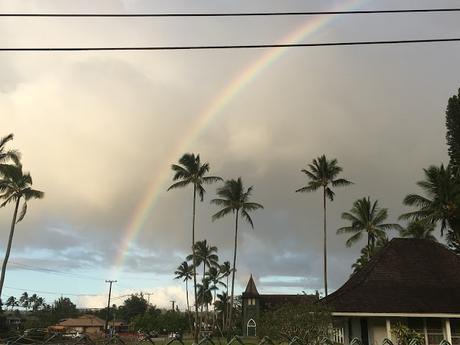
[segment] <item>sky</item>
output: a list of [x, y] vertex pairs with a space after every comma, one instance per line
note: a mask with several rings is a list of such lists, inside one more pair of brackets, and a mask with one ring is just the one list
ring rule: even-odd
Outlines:
[[[460, 88], [460, 43], [443, 43], [396, 46], [373, 46], [294, 48], [281, 51], [267, 50], [100, 52], [0, 52], [0, 135], [15, 134], [10, 146], [21, 150], [24, 169], [31, 172], [35, 188], [46, 192], [45, 199], [30, 202], [27, 217], [17, 226], [2, 298], [27, 292], [42, 295], [48, 303], [62, 295], [70, 297], [80, 307], [103, 308], [106, 302], [108, 286], [105, 279], [117, 279], [113, 287], [114, 303], [121, 304], [126, 295], [137, 292], [151, 293], [150, 302], [165, 308], [174, 299], [182, 310], [185, 306], [185, 290], [182, 282], [174, 279], [174, 271], [190, 251], [192, 188], [166, 192], [172, 177], [170, 167], [185, 152], [199, 153], [211, 166], [211, 173], [227, 179], [241, 176], [246, 186], [254, 186], [253, 199], [266, 207], [253, 213], [254, 229], [242, 223], [239, 234], [236, 291], [241, 292], [252, 272], [260, 293], [294, 293], [322, 291], [322, 197], [320, 193], [301, 194], [293, 192], [308, 182], [300, 170], [321, 154], [337, 159], [343, 170], [342, 176], [354, 182], [352, 186], [337, 188], [335, 201], [328, 204], [328, 234], [329, 286], [334, 291], [347, 280], [364, 241], [350, 248], [345, 247], [346, 236], [336, 234], [336, 229], [347, 224], [339, 216], [350, 209], [355, 200], [368, 195], [389, 210], [389, 222], [396, 222], [399, 215], [407, 210], [401, 203], [406, 194], [419, 191], [414, 183], [423, 177], [423, 168], [447, 161], [444, 116], [447, 100]], [[297, 42], [315, 42], [459, 37], [459, 13], [434, 14], [360, 15], [321, 19], [308, 17], [216, 18], [0, 18], [0, 47], [241, 44], [286, 42], [303, 29], [311, 27]], [[200, 0], [136, 1], [1, 0], [0, 12], [103, 12], [126, 13], [292, 11], [457, 7], [458, 0], [313, 1], [287, 0], [222, 1]], [[221, 261], [231, 260], [233, 247], [233, 217], [212, 222], [210, 217], [219, 210], [210, 203], [219, 184], [208, 186], [204, 202], [197, 204], [196, 236], [218, 247]], [[0, 210], [0, 249], [3, 256], [13, 210], [11, 205]]]

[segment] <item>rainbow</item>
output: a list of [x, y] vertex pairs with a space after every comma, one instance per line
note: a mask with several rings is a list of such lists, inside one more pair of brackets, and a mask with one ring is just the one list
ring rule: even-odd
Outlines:
[[[132, 217], [126, 227], [122, 241], [112, 268], [112, 275], [116, 277], [123, 266], [126, 257], [130, 249], [147, 218], [155, 206], [159, 195], [165, 191], [171, 178], [170, 163], [175, 162], [185, 152], [189, 149], [190, 145], [206, 128], [209, 123], [250, 83], [254, 80], [268, 67], [280, 58], [290, 48], [273, 48], [263, 53], [263, 55], [254, 62], [245, 67], [237, 76], [233, 78], [227, 86], [221, 90], [201, 115], [197, 118], [192, 127], [181, 142], [172, 150], [167, 163], [154, 177], [145, 194], [138, 204]], [[316, 32], [330, 22], [337, 16], [317, 16], [312, 19], [308, 18], [306, 22], [285, 36], [279, 43], [293, 43], [301, 41]], [[365, 2], [367, 0], [348, 0], [341, 6], [335, 10], [343, 10], [350, 9]]]

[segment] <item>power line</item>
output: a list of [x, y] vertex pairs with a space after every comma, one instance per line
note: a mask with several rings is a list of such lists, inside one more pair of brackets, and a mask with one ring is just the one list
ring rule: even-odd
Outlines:
[[105, 296], [105, 294], [79, 294], [63, 292], [57, 292], [38, 290], [32, 290], [28, 288], [21, 288], [15, 287], [5, 286], [5, 288], [13, 290], [23, 291], [30, 292], [45, 294], [56, 295], [65, 295], [79, 297], [90, 296], [92, 297]]
[[387, 14], [412, 13], [460, 12], [460, 8], [425, 8], [423, 9], [401, 9], [379, 10], [360, 10], [338, 11], [304, 11], [282, 12], [250, 12], [240, 13], [236, 12], [224, 13], [0, 13], [0, 17], [102, 17], [108, 18], [113, 17], [243, 17], [266, 16], [306, 16], [329, 15], [345, 15], [368, 14]]
[[[103, 282], [104, 278], [97, 277], [83, 274], [67, 272], [51, 268], [42, 267], [34, 265], [26, 264], [10, 260], [8, 263], [9, 265], [16, 266], [17, 268], [35, 272], [58, 275], [59, 276], [70, 276], [82, 279], [94, 280]], [[135, 277], [129, 277], [129, 279], [134, 280], [142, 280], [149, 281], [152, 279], [143, 277], [139, 277], [133, 276]], [[133, 287], [128, 287], [124, 286], [127, 288], [131, 288]]]
[[[15, 290], [19, 291], [28, 292], [32, 292], [36, 293], [54, 295], [58, 295], [80, 297], [104, 297], [108, 295], [106, 294], [81, 293], [80, 294], [65, 292], [49, 291], [37, 290], [33, 290], [28, 288], [24, 288], [5, 286], [5, 289]], [[130, 294], [126, 294], [117, 296], [110, 298], [113, 299], [113, 300], [131, 296]]]
[[326, 42], [312, 43], [283, 43], [275, 44], [221, 45], [207, 45], [185, 46], [130, 46], [108, 47], [4, 47], [0, 48], [0, 52], [44, 52], [57, 51], [61, 52], [84, 51], [164, 51], [187, 50], [218, 50], [241, 49], [255, 49], [278, 48], [311, 47], [344, 46], [379, 45], [391, 45], [414, 44], [428, 43], [451, 42], [459, 42], [460, 38], [433, 38], [431, 39], [419, 39], [397, 40], [365, 41]]

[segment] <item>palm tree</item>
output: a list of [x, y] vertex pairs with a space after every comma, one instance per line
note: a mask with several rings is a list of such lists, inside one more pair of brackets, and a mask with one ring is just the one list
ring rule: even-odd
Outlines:
[[237, 180], [232, 179], [225, 181], [224, 185], [217, 189], [217, 194], [220, 198], [214, 199], [210, 202], [223, 208], [212, 216], [213, 220], [219, 219], [231, 213], [235, 215], [235, 225], [234, 248], [232, 275], [232, 283], [230, 303], [231, 303], [228, 321], [228, 328], [230, 331], [232, 324], [232, 319], [234, 296], [234, 289], [236, 265], [238, 234], [238, 223], [240, 215], [253, 229], [254, 227], [253, 222], [248, 212], [264, 208], [261, 204], [249, 201], [253, 188], [252, 186], [245, 190], [240, 176]]
[[400, 219], [409, 219], [416, 220], [420, 219], [434, 224], [441, 223], [441, 236], [443, 236], [444, 230], [449, 229], [456, 233], [460, 233], [460, 181], [449, 164], [446, 168], [442, 163], [440, 167], [432, 166], [424, 170], [425, 179], [416, 183], [423, 191], [426, 196], [415, 194], [409, 194], [404, 198], [403, 203], [408, 206], [416, 207], [417, 210], [400, 215]]
[[20, 306], [25, 308], [27, 310], [29, 308], [30, 304], [29, 297], [27, 292], [24, 292], [21, 296], [19, 300]]
[[311, 192], [322, 188], [323, 194], [323, 225], [324, 273], [324, 279], [325, 295], [328, 296], [327, 277], [327, 250], [326, 201], [326, 197], [332, 202], [335, 194], [331, 188], [332, 187], [346, 186], [353, 183], [343, 178], [337, 178], [343, 169], [338, 164], [337, 159], [328, 160], [324, 154], [323, 155], [313, 160], [312, 164], [308, 164], [308, 169], [302, 169], [301, 171], [306, 174], [309, 180], [307, 186], [297, 189], [296, 192]]
[[1, 138], [0, 139], [0, 163], [4, 163], [10, 160], [14, 162], [14, 164], [19, 165], [20, 155], [19, 151], [15, 150], [8, 150], [4, 147], [9, 141], [13, 140], [14, 136], [13, 134], [10, 134], [6, 136]]
[[351, 211], [342, 213], [342, 219], [349, 221], [351, 225], [342, 227], [337, 230], [337, 234], [341, 234], [344, 233], [353, 235], [346, 241], [347, 248], [360, 240], [364, 234], [367, 234], [367, 246], [370, 248], [374, 248], [377, 240], [386, 237], [386, 230], [396, 229], [399, 230], [403, 228], [398, 224], [388, 223], [384, 223], [388, 216], [388, 210], [385, 208], [380, 208], [378, 205], [378, 201], [371, 202], [370, 197], [364, 198], [356, 200], [353, 204]]
[[[7, 264], [11, 249], [15, 226], [18, 223], [25, 217], [27, 209], [27, 202], [31, 199], [43, 199], [44, 193], [38, 190], [32, 189], [32, 176], [28, 173], [23, 173], [21, 165], [4, 165], [2, 169], [2, 178], [0, 178], [0, 194], [0, 199], [5, 200], [0, 205], [1, 208], [13, 201], [15, 205], [5, 257], [3, 261], [0, 279], [0, 298], [4, 282]], [[23, 202], [21, 212], [18, 217], [18, 210], [22, 198]]]
[[[206, 176], [210, 168], [209, 163], [201, 163], [200, 156], [188, 153], [185, 153], [179, 160], [179, 164], [173, 164], [172, 169], [174, 172], [173, 181], [177, 181], [168, 188], [168, 191], [172, 189], [185, 187], [189, 185], [193, 185], [193, 197], [192, 220], [192, 234], [193, 268], [195, 311], [195, 324], [198, 325], [198, 317], [197, 292], [195, 246], [195, 229], [196, 207], [196, 200], [197, 192], [202, 202], [204, 198], [205, 190], [202, 184], [209, 184], [223, 179], [216, 176]], [[194, 339], [195, 343], [198, 343], [198, 328], [196, 327], [194, 334]]]
[[412, 238], [422, 239], [426, 239], [437, 242], [436, 237], [432, 234], [435, 229], [435, 224], [426, 221], [420, 220], [415, 220], [410, 222], [406, 228], [401, 229], [400, 233], [401, 237]]
[[182, 279], [182, 277], [185, 283], [186, 287], [186, 296], [187, 308], [189, 320], [190, 327], [192, 332], [192, 323], [190, 317], [189, 292], [188, 294], [188, 280], [191, 280], [193, 275], [193, 266], [189, 265], [187, 261], [183, 261], [180, 266], [178, 266], [176, 272], [175, 270], [175, 275], [176, 275], [175, 279]]
[[36, 311], [38, 307], [37, 304], [38, 296], [37, 294], [33, 294], [33, 295], [29, 297], [29, 306], [33, 309], [31, 310]]
[[214, 305], [215, 309], [222, 317], [222, 328], [225, 328], [226, 318], [227, 320], [228, 311], [230, 303], [230, 299], [228, 295], [228, 290], [227, 292], [223, 291], [221, 294], [217, 294], [217, 300], [215, 300]]
[[[207, 243], [207, 240], [203, 240], [195, 243], [195, 259], [197, 267], [203, 264], [203, 280], [206, 275], [206, 267], [210, 268], [213, 267], [218, 266], [218, 255], [216, 254], [218, 250], [216, 246], [212, 246]], [[193, 260], [193, 254], [187, 256], [187, 260]]]
[[[208, 269], [207, 276], [207, 278], [214, 293], [213, 300], [213, 304], [216, 300], [216, 294], [219, 287], [226, 287], [225, 283], [224, 283], [220, 280], [225, 276], [223, 276], [221, 271], [220, 270], [220, 266], [213, 266]], [[213, 315], [213, 328], [214, 328], [216, 312], [215, 306], [214, 304]]]
[[353, 274], [360, 270], [362, 268], [369, 263], [369, 262], [373, 256], [377, 254], [388, 242], [388, 238], [385, 236], [386, 237], [379, 238], [376, 243], [375, 246], [371, 247], [370, 245], [367, 245], [361, 249], [361, 255], [357, 260], [352, 266], [353, 270]]
[[202, 279], [202, 283], [197, 284], [198, 290], [198, 303], [202, 306], [204, 305], [206, 308], [204, 323], [206, 326], [206, 329], [208, 325], [209, 315], [208, 305], [212, 303], [213, 299], [212, 292], [215, 289], [212, 285], [211, 287], [210, 280], [206, 277]]
[[[226, 295], [228, 298], [229, 279], [230, 274], [233, 272], [231, 265], [229, 261], [225, 261], [220, 267], [220, 271], [223, 278], [226, 278]], [[229, 318], [228, 317], [229, 309], [231, 308], [226, 308], [226, 313], [223, 318], [223, 325], [225, 325], [225, 319]]]
[[5, 304], [7, 307], [11, 307], [11, 310], [13, 310], [13, 309], [17, 304], [17, 300], [14, 296], [10, 296], [7, 300]]

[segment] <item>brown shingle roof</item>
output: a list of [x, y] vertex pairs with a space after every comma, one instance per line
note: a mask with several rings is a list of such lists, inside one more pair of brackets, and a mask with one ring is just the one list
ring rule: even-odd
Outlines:
[[73, 318], [67, 319], [57, 324], [59, 325], [56, 326], [71, 327], [103, 327], [105, 323], [105, 321], [95, 316], [91, 315], [85, 315], [78, 318]]
[[320, 301], [336, 312], [400, 313], [439, 313], [460, 314], [460, 258], [441, 244], [432, 241], [419, 239], [404, 239], [398, 238], [392, 240], [363, 268], [355, 274], [338, 290]]

